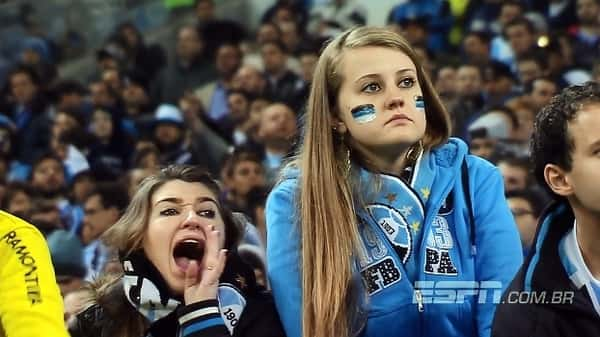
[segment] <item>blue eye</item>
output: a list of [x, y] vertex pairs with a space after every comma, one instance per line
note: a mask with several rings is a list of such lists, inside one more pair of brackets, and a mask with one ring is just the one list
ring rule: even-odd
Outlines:
[[179, 213], [176, 209], [172, 208], [167, 208], [169, 209], [162, 210], [160, 213], [160, 215], [167, 216], [171, 216], [178, 215]]
[[376, 82], [372, 82], [363, 87], [362, 91], [366, 93], [373, 93], [378, 91], [381, 89], [379, 85], [380, 84], [374, 83]]
[[417, 81], [413, 78], [409, 77], [410, 78], [405, 78], [400, 81], [399, 86], [400, 87], [405, 88], [409, 88], [413, 87], [416, 82]]

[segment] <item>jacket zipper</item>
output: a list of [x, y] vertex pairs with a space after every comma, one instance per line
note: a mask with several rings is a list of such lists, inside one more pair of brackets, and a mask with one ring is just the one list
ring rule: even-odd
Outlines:
[[424, 312], [424, 307], [423, 298], [421, 290], [415, 290], [415, 298], [417, 302], [417, 307], [419, 312]]

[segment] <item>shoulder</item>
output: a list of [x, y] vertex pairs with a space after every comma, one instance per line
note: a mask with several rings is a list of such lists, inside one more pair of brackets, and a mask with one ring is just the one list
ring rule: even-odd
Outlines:
[[0, 211], [0, 237], [2, 241], [8, 244], [16, 240], [20, 240], [17, 242], [36, 241], [40, 243], [45, 243], [44, 237], [38, 229], [24, 220], [3, 211]]
[[300, 173], [299, 168], [287, 166], [282, 172], [279, 180], [276, 184], [271, 191], [267, 200], [267, 209], [271, 207], [268, 206], [277, 206], [282, 203], [291, 203], [294, 197], [298, 190], [300, 182], [299, 175], [300, 177]]

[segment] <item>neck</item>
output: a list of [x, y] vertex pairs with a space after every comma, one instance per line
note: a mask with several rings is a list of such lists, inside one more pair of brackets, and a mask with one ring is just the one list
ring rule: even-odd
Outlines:
[[586, 265], [596, 280], [600, 280], [600, 246], [597, 244], [600, 239], [600, 214], [592, 212], [580, 208], [578, 209], [574, 207], [573, 211], [574, 211], [577, 223], [577, 241]]
[[369, 151], [359, 151], [363, 154], [366, 159], [377, 171], [398, 176], [400, 175], [408, 163], [406, 159], [406, 155], [409, 148], [398, 151], [397, 148], [392, 151], [388, 152], [389, 153], [377, 154], [369, 153]]
[[290, 148], [290, 142], [288, 141], [278, 141], [276, 142], [270, 142], [265, 144], [265, 148], [267, 152], [273, 154], [286, 155], [288, 152]]

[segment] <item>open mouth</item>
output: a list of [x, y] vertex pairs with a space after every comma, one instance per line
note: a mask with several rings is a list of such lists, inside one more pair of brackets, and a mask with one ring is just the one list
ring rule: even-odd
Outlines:
[[180, 268], [185, 271], [192, 260], [196, 260], [197, 264], [200, 265], [204, 254], [204, 250], [205, 244], [204, 240], [192, 239], [186, 239], [176, 244], [176, 245], [173, 251], [173, 255], [176, 265]]

